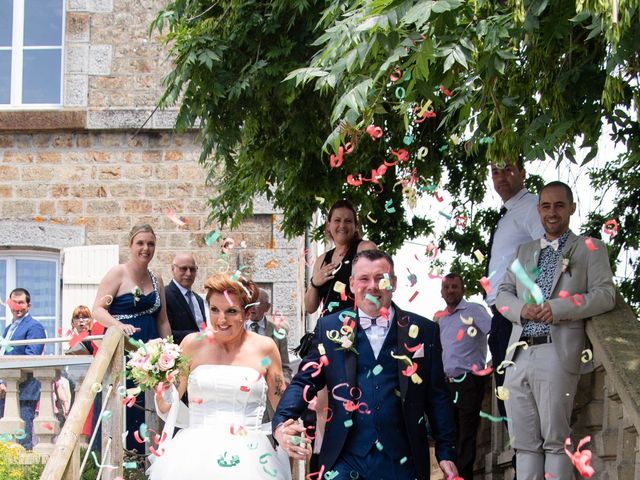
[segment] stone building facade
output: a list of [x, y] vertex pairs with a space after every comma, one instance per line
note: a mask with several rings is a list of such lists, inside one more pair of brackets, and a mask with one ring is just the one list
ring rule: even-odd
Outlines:
[[[159, 243], [151, 267], [169, 282], [171, 258], [175, 252], [193, 252], [200, 267], [196, 286], [201, 286], [207, 276], [225, 267], [234, 271], [243, 265], [256, 281], [272, 293], [273, 308], [289, 322], [291, 345], [301, 333], [303, 322], [301, 291], [304, 283], [303, 239], [285, 240], [278, 227], [281, 217], [267, 202], [257, 199], [253, 216], [234, 231], [222, 230], [221, 238], [232, 237], [236, 245], [224, 260], [218, 240], [209, 246], [204, 239], [219, 226], [208, 224], [208, 200], [216, 186], [206, 184], [207, 171], [197, 162], [200, 150], [195, 133], [180, 135], [172, 131], [175, 111], [153, 111], [162, 91], [162, 78], [171, 68], [157, 38], [148, 35], [148, 26], [164, 2], [153, 0], [47, 0], [46, 4], [63, 3], [63, 27], [60, 102], [43, 106], [19, 102], [0, 104], [0, 295], [5, 299], [12, 286], [32, 286], [34, 316], [49, 319], [49, 330], [66, 329], [72, 300], [65, 300], [65, 288], [84, 283], [90, 287], [77, 289], [72, 301], [92, 305], [89, 293], [110, 261], [125, 261], [128, 255], [127, 233], [134, 224], [149, 223], [155, 228]], [[80, 271], [64, 264], [69, 247], [118, 245], [115, 260], [85, 258]], [[56, 305], [42, 305], [44, 297]], [[38, 259], [52, 263], [43, 268]], [[63, 273], [77, 279], [69, 283]], [[15, 7], [25, 0], [12, 0]]]

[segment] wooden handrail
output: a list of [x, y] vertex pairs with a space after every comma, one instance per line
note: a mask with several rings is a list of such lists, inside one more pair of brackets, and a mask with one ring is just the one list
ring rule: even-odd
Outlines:
[[101, 384], [104, 377], [115, 355], [122, 355], [123, 335], [119, 329], [109, 329], [106, 333], [94, 360], [88, 370], [69, 415], [57, 440], [53, 451], [46, 464], [41, 478], [49, 480], [59, 480], [63, 478], [72, 455], [77, 445], [83, 425], [92, 406], [96, 391], [91, 387], [96, 383]]

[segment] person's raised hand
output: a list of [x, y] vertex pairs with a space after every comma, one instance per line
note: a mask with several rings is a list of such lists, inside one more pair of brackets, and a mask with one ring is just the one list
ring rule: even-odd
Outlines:
[[337, 267], [337, 265], [333, 263], [328, 264], [324, 265], [313, 275], [312, 280], [314, 285], [319, 286], [323, 285], [329, 281], [333, 280], [334, 276], [334, 272]]

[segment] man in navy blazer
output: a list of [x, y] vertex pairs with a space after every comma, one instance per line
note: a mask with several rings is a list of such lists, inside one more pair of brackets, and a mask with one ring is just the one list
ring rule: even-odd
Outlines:
[[[29, 311], [31, 307], [29, 291], [22, 288], [16, 288], [10, 293], [8, 304], [13, 316], [12, 323], [5, 328], [2, 336], [7, 340], [25, 340], [46, 338], [46, 333], [42, 324], [30, 316]], [[19, 441], [29, 451], [32, 447], [32, 432], [37, 402], [40, 398], [40, 383], [29, 372], [25, 381], [19, 384], [19, 392], [20, 414], [25, 423], [25, 437]], [[44, 344], [34, 345], [18, 346], [11, 348], [5, 345], [0, 346], [0, 355], [42, 355], [44, 348]], [[3, 398], [0, 399], [0, 417], [4, 412], [4, 386], [0, 385], [0, 394]]]
[[455, 461], [455, 428], [451, 397], [445, 383], [438, 326], [425, 318], [409, 312], [404, 312], [391, 302], [396, 285], [392, 259], [387, 253], [377, 250], [364, 250], [353, 259], [350, 286], [356, 297], [356, 311], [345, 310], [319, 319], [311, 352], [302, 362], [300, 370], [284, 393], [273, 418], [274, 437], [291, 457], [302, 460], [307, 457], [306, 439], [299, 440], [304, 428], [295, 422], [314, 399], [316, 392], [326, 386], [329, 391], [329, 412], [320, 455], [319, 479], [328, 472], [331, 478], [357, 478], [412, 479], [428, 480], [430, 476], [428, 426], [435, 441], [436, 456], [446, 477], [457, 476]]
[[191, 333], [200, 331], [200, 326], [206, 319], [203, 299], [191, 290], [197, 274], [197, 266], [192, 254], [180, 253], [175, 256], [172, 265], [173, 280], [165, 288], [166, 307], [174, 341], [178, 345], [184, 337]]

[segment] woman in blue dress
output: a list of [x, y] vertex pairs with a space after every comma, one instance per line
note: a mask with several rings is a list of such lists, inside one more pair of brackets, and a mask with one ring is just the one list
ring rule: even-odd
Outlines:
[[[129, 236], [130, 259], [125, 263], [118, 265], [109, 270], [99, 285], [93, 308], [93, 318], [108, 328], [118, 328], [127, 336], [146, 342], [152, 339], [171, 335], [171, 330], [166, 313], [164, 287], [161, 277], [155, 275], [148, 267], [154, 255], [156, 243], [156, 236], [151, 226], [147, 224], [133, 226]], [[136, 405], [126, 410], [126, 427], [128, 431], [126, 446], [128, 450], [135, 450], [144, 455], [145, 446], [135, 440], [133, 435], [144, 421], [144, 395], [138, 395]], [[133, 384], [126, 386], [132, 388]]]

